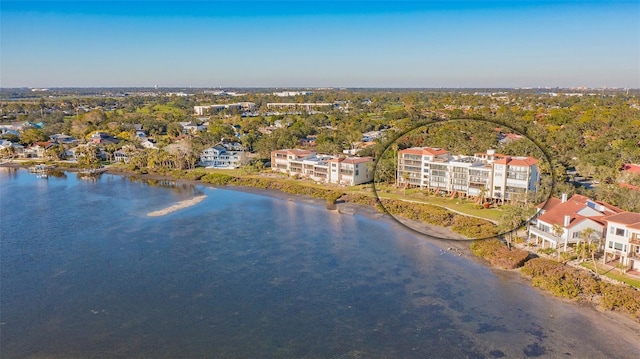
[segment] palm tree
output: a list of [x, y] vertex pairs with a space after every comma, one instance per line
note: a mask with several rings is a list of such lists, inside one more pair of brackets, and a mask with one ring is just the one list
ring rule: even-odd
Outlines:
[[[553, 234], [558, 238], [556, 239], [560, 239], [560, 236], [564, 233], [564, 229], [561, 225], [557, 224], [554, 224], [552, 227]], [[561, 251], [557, 250], [558, 254], [558, 261], [560, 261], [560, 252]], [[558, 247], [559, 243], [559, 241], [556, 242], [556, 247]]]
[[593, 236], [596, 232], [597, 231], [592, 228], [586, 228], [581, 232], [581, 236], [585, 239], [586, 244], [585, 247], [586, 251], [589, 251], [592, 257], [592, 262], [593, 260], [594, 267], [596, 274], [596, 276], [598, 276], [598, 272], [597, 265], [595, 258], [595, 253], [597, 250], [597, 248], [594, 248], [592, 242]]

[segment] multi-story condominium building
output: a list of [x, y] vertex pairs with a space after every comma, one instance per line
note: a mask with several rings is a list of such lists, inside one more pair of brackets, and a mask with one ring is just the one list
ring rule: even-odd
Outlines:
[[356, 185], [368, 182], [373, 180], [373, 169], [369, 167], [373, 160], [371, 157], [339, 157], [319, 155], [312, 151], [296, 149], [288, 149], [284, 150], [276, 150], [271, 153], [271, 164], [274, 171], [286, 173], [291, 176], [307, 177], [319, 182], [340, 184], [347, 185]]
[[246, 153], [243, 151], [230, 151], [221, 145], [205, 149], [201, 154], [200, 159], [200, 164], [208, 168], [237, 168], [242, 166], [247, 163]]
[[619, 260], [620, 263], [630, 269], [640, 270], [640, 213], [623, 212], [606, 217], [607, 227], [603, 261], [614, 260]]
[[562, 248], [565, 252], [568, 247], [585, 240], [583, 232], [587, 227], [594, 230], [593, 236], [599, 240], [604, 236], [607, 225], [607, 217], [621, 213], [621, 209], [599, 201], [595, 201], [581, 195], [575, 194], [568, 199], [564, 194], [561, 199], [553, 198], [538, 206], [538, 216], [534, 224], [529, 226], [529, 240], [541, 245], [542, 248]]
[[420, 147], [415, 147], [398, 151], [398, 158], [397, 184], [434, 190], [441, 190], [451, 193], [455, 192], [463, 195], [476, 197], [483, 196], [490, 199], [511, 200], [525, 200], [528, 193], [536, 191], [539, 183], [539, 176], [536, 159], [529, 157], [516, 157], [497, 154], [492, 150], [472, 156], [458, 155], [452, 155], [446, 150], [440, 148]]
[[334, 107], [335, 103], [322, 103], [318, 102], [314, 103], [304, 103], [289, 102], [285, 103], [267, 103], [267, 109], [272, 110], [282, 109], [287, 110], [304, 110], [308, 112], [313, 111], [311, 110], [329, 107]]
[[355, 185], [369, 182], [373, 180], [373, 168], [369, 168], [373, 161], [372, 157], [341, 157], [328, 160], [329, 165], [328, 174], [328, 182], [346, 185]]
[[211, 114], [215, 114], [223, 110], [228, 109], [234, 109], [240, 111], [251, 111], [255, 110], [255, 103], [251, 102], [237, 102], [239, 103], [222, 104], [206, 105], [198, 106], [194, 106], [194, 113], [201, 116]]

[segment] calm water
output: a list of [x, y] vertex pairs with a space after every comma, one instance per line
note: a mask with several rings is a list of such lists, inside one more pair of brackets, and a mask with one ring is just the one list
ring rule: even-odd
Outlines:
[[[518, 358], [530, 357], [640, 358], [640, 345], [617, 335], [638, 328], [546, 296], [522, 283], [517, 274], [497, 272], [449, 252], [386, 219], [375, 220], [356, 215], [342, 215], [311, 203], [300, 203], [236, 191], [188, 186], [155, 186], [105, 174], [96, 181], [81, 180], [69, 172], [64, 178], [39, 179], [25, 171], [0, 168], [0, 357], [5, 358], [43, 357], [262, 358]], [[208, 196], [201, 204], [161, 217], [146, 217], [148, 213], [202, 193]]]

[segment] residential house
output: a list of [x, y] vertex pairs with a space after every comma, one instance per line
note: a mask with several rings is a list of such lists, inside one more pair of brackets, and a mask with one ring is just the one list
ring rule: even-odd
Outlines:
[[603, 261], [617, 260], [623, 265], [630, 269], [640, 270], [640, 213], [623, 212], [609, 216], [605, 219], [608, 227], [606, 232], [604, 254]]
[[565, 193], [561, 199], [551, 198], [543, 204], [538, 206], [539, 212], [534, 224], [529, 226], [529, 241], [533, 240], [543, 248], [561, 248], [564, 252], [570, 247], [583, 240], [583, 232], [587, 227], [595, 230], [595, 236], [599, 239], [603, 238], [607, 224], [606, 217], [622, 212], [622, 210], [606, 203], [593, 200], [581, 195], [575, 194], [568, 199]]
[[246, 164], [247, 160], [246, 153], [243, 151], [231, 151], [220, 145], [205, 149], [201, 154], [200, 159], [200, 165], [209, 168], [227, 168], [231, 169], [240, 167]]
[[[81, 156], [82, 151], [87, 147], [96, 147], [96, 145], [89, 143], [87, 144], [82, 144], [72, 148], [66, 149], [64, 154], [67, 160], [72, 161], [77, 161], [79, 156]], [[99, 157], [103, 160], [107, 160], [107, 154], [100, 148], [98, 148], [99, 153]]]
[[73, 144], [78, 142], [77, 139], [71, 136], [63, 134], [55, 134], [50, 136], [50, 141], [60, 144]]
[[89, 138], [89, 142], [91, 142], [97, 144], [115, 144], [119, 143], [119, 139], [115, 138], [117, 137], [112, 136], [105, 132], [94, 132]]
[[14, 143], [8, 140], [0, 139], [0, 157], [4, 156], [9, 158], [22, 157], [24, 153], [24, 147], [18, 143]]
[[130, 157], [126, 150], [121, 149], [113, 152], [113, 158], [115, 162], [122, 162], [127, 163], [130, 161]]
[[203, 125], [199, 125], [191, 122], [179, 122], [180, 126], [181, 124], [183, 134], [194, 133], [205, 131], [207, 130], [207, 127]]
[[55, 145], [51, 142], [37, 142], [30, 146], [25, 148], [21, 157], [28, 158], [33, 158], [40, 159], [45, 157], [45, 152], [50, 146]]
[[147, 138], [143, 139], [145, 140], [141, 140], [140, 144], [143, 148], [148, 149], [158, 149], [154, 142]]
[[621, 174], [619, 177], [619, 186], [622, 187], [638, 190], [640, 190], [640, 164], [633, 164], [627, 163], [629, 164], [624, 164], [621, 170]]

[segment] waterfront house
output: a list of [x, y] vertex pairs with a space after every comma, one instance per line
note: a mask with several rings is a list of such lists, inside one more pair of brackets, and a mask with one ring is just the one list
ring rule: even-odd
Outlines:
[[621, 264], [629, 269], [640, 270], [640, 213], [624, 212], [609, 216], [605, 219], [607, 223], [607, 228], [605, 240], [604, 256], [603, 260], [606, 264], [607, 261], [616, 260]]
[[127, 152], [121, 149], [113, 152], [113, 157], [115, 162], [121, 162], [128, 163], [130, 159], [130, 158]]
[[51, 142], [37, 142], [30, 146], [25, 148], [21, 156], [22, 157], [27, 158], [40, 159], [45, 157], [45, 151], [54, 144]]
[[[19, 144], [20, 143], [14, 143], [10, 141], [2, 139], [0, 139], [0, 151], [5, 151], [3, 152], [9, 153], [13, 156], [22, 156], [24, 152], [24, 146]], [[1, 153], [0, 153], [1, 156], [3, 154]]]
[[205, 149], [201, 154], [200, 159], [200, 165], [209, 168], [223, 168], [232, 169], [240, 167], [247, 163], [247, 157], [245, 151], [231, 151], [220, 145]]
[[575, 194], [569, 198], [564, 193], [561, 199], [551, 198], [543, 204], [538, 206], [539, 211], [535, 223], [529, 226], [529, 239], [544, 248], [560, 248], [564, 251], [579, 242], [584, 240], [582, 232], [587, 228], [592, 228], [598, 240], [603, 238], [607, 224], [606, 217], [622, 212], [621, 209], [599, 201], [595, 201], [582, 195]]

